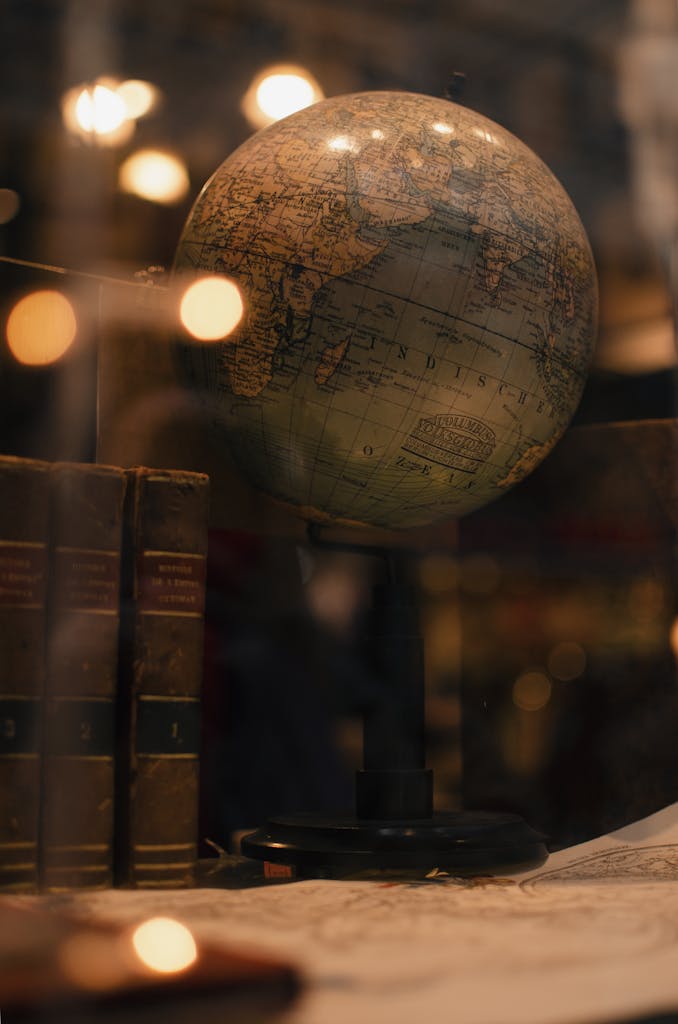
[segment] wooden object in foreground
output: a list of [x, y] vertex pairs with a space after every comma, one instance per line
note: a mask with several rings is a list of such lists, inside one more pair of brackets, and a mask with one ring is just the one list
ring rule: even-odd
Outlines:
[[119, 748], [116, 833], [118, 883], [139, 887], [180, 887], [194, 884], [197, 853], [198, 777], [206, 551], [209, 483], [207, 475], [187, 472], [138, 468], [129, 470], [125, 513], [119, 691]]
[[87, 464], [55, 463], [51, 472], [50, 572], [47, 651], [48, 656], [45, 721], [41, 847], [41, 883], [49, 891], [74, 888], [100, 888], [112, 885], [115, 707], [114, 701], [117, 679], [121, 527], [125, 477], [120, 468]]
[[0, 882], [0, 888], [13, 891], [30, 891], [37, 886], [37, 854], [40, 784], [40, 725], [45, 672], [45, 601], [47, 566], [48, 492], [48, 463], [6, 456], [0, 458]]

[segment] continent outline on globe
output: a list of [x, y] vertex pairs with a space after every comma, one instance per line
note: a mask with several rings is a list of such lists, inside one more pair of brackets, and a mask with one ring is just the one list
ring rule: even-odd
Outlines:
[[484, 117], [448, 101], [409, 93], [379, 92], [332, 98], [281, 121], [252, 136], [221, 165], [197, 198], [177, 249], [175, 272], [227, 274], [240, 285], [246, 311], [242, 323], [223, 344], [182, 349], [182, 372], [213, 413], [216, 443], [225, 442], [249, 481], [312, 520], [406, 529], [463, 514], [495, 498], [533, 469], [561, 437], [581, 396], [595, 337], [597, 308], [595, 269], [587, 238], [572, 203], [551, 172], [522, 142]]

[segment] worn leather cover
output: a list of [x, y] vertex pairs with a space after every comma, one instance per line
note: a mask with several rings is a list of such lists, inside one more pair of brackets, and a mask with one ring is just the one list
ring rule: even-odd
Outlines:
[[119, 622], [120, 552], [125, 475], [120, 468], [89, 464], [55, 463], [50, 474], [50, 572], [48, 622], [48, 664], [45, 709], [45, 742], [41, 852], [41, 876], [43, 888], [52, 891], [79, 887], [100, 888], [112, 884], [115, 703]]
[[121, 637], [119, 728], [121, 743], [119, 763], [117, 843], [117, 882], [140, 887], [182, 887], [194, 883], [197, 852], [200, 711], [209, 481], [205, 474], [137, 468], [128, 472], [125, 526], [123, 586], [123, 625]]
[[45, 671], [45, 599], [47, 567], [48, 491], [48, 463], [12, 457], [0, 457], [0, 888], [15, 891], [33, 890], [37, 884], [37, 852], [40, 782], [40, 722]]

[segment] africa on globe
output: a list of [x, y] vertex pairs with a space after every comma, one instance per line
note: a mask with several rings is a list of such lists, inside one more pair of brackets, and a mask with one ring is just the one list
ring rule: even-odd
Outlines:
[[252, 135], [223, 163], [203, 189], [190, 213], [177, 250], [174, 272], [227, 274], [240, 288], [246, 312], [235, 332], [221, 343], [183, 349], [184, 376], [214, 417], [213, 432], [250, 482], [310, 520], [406, 529], [465, 514], [496, 498], [537, 466], [564, 432], [579, 402], [594, 344], [597, 312], [596, 272], [586, 235], [573, 205], [556, 178], [529, 148], [491, 120], [445, 100], [407, 93], [377, 92], [330, 98]]

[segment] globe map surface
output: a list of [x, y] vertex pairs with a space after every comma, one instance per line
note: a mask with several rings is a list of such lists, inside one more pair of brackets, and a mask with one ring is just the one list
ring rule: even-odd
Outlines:
[[197, 199], [179, 243], [174, 270], [227, 274], [240, 285], [246, 311], [238, 329], [221, 344], [190, 347], [184, 369], [213, 412], [215, 436], [226, 445], [250, 482], [312, 519], [404, 529], [463, 514], [497, 497], [533, 469], [559, 439], [579, 401], [593, 347], [597, 307], [596, 277], [590, 249], [577, 213], [557, 180], [532, 151], [496, 123], [448, 101], [412, 94], [382, 92], [331, 98], [285, 119], [252, 136], [221, 165]]

